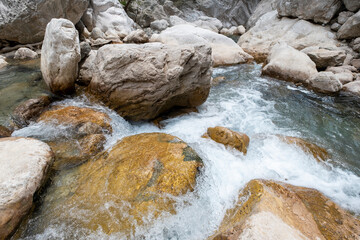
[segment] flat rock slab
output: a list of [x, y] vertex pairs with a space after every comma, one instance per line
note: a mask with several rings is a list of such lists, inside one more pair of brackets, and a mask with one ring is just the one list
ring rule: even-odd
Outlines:
[[19, 138], [11, 137], [0, 139], [0, 226], [0, 239], [3, 239], [13, 232], [23, 217], [25, 216], [32, 206], [34, 194], [44, 182], [47, 171], [53, 159], [52, 151], [48, 145], [38, 140], [27, 138]]

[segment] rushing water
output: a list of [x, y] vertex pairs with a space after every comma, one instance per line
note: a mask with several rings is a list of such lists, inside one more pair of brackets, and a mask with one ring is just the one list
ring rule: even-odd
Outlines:
[[[343, 207], [360, 215], [360, 109], [356, 102], [347, 97], [336, 97], [320, 96], [293, 84], [260, 77], [261, 69], [259, 65], [241, 65], [214, 69], [214, 76], [226, 76], [226, 81], [213, 88], [206, 103], [199, 107], [199, 112], [167, 120], [165, 128], [161, 130], [149, 123], [128, 123], [112, 111], [100, 106], [94, 106], [85, 99], [79, 98], [64, 101], [62, 104], [94, 107], [111, 115], [114, 133], [108, 137], [106, 147], [110, 148], [118, 140], [126, 136], [146, 132], [165, 132], [179, 137], [192, 146], [202, 158], [205, 166], [195, 191], [177, 199], [177, 215], [164, 215], [161, 219], [148, 221], [151, 227], [145, 229], [138, 227], [132, 238], [153, 239], [205, 239], [217, 229], [227, 209], [232, 207], [239, 191], [251, 179], [260, 178], [277, 180], [300, 186], [315, 188], [319, 190]], [[47, 212], [39, 205], [18, 235], [24, 239], [123, 239], [122, 233], [117, 233], [107, 236], [99, 230], [95, 232], [75, 227], [55, 219], [46, 219]], [[248, 134], [251, 140], [247, 156], [210, 140], [201, 138], [206, 129], [215, 126], [223, 126]], [[332, 159], [326, 162], [318, 162], [310, 155], [293, 145], [289, 145], [280, 141], [274, 134], [302, 137], [325, 148], [332, 154]], [[41, 139], [52, 138], [60, 131], [42, 124], [34, 124], [26, 128], [15, 132], [15, 136], [34, 136]], [[56, 194], [61, 195], [59, 188], [66, 189], [67, 183], [62, 180], [69, 170], [65, 170], [57, 173], [47, 191], [47, 195]], [[56, 211], [75, 211], [59, 207]], [[79, 211], [71, 214], [85, 217]], [[54, 198], [58, 196], [45, 196], [46, 205], [46, 198]]]

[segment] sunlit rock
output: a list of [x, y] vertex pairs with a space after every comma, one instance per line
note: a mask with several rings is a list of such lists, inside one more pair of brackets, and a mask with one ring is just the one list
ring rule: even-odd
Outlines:
[[333, 202], [318, 191], [314, 189], [299, 187], [283, 183], [266, 180], [252, 180], [246, 186], [239, 195], [238, 200], [234, 208], [228, 210], [218, 230], [210, 239], [225, 239], [229, 240], [242, 239], [295, 239], [299, 240], [312, 239], [334, 239], [356, 239], [360, 232], [360, 221]]
[[203, 103], [207, 98], [210, 90], [211, 70], [211, 50], [208, 46], [202, 45], [192, 45], [172, 46], [159, 43], [150, 43], [146, 44], [115, 44], [105, 46], [99, 49], [94, 64], [95, 68], [93, 76], [89, 86], [90, 92], [125, 118], [135, 121], [153, 119], [162, 113], [167, 111], [174, 107], [195, 107]]
[[222, 127], [216, 126], [218, 127], [211, 128], [211, 127], [207, 129], [207, 133], [203, 137], [208, 137], [215, 141], [216, 142], [220, 143], [226, 146], [234, 148], [245, 154], [247, 153], [247, 149], [250, 141], [249, 137], [246, 134], [234, 131], [231, 130], [224, 127]]
[[5, 239], [13, 232], [20, 222], [26, 215], [32, 206], [34, 194], [43, 184], [49, 167], [52, 163], [53, 157], [50, 147], [46, 144], [38, 140], [27, 138], [2, 138], [0, 141], [0, 202], [0, 239]]
[[148, 36], [143, 30], [139, 29], [134, 31], [133, 31], [128, 34], [123, 40], [126, 43], [147, 43], [149, 41], [149, 37]]
[[305, 54], [299, 51], [290, 46], [283, 42], [282, 42], [273, 46], [268, 57], [268, 61], [267, 65], [263, 69], [263, 74], [273, 77], [288, 81], [298, 82], [302, 83], [306, 83], [306, 80], [312, 76], [318, 74], [315, 63]]
[[242, 63], [244, 63], [253, 59], [250, 55], [244, 52], [242, 48], [237, 45], [233, 40], [221, 34], [216, 33], [212, 31], [197, 27], [195, 27], [189, 24], [182, 24], [167, 29], [159, 34], [155, 34], [151, 37], [150, 41], [155, 42], [161, 42], [165, 44], [175, 45], [198, 44], [205, 44], [211, 46], [212, 50], [212, 56], [214, 66]]
[[56, 219], [66, 224], [74, 223], [83, 230], [100, 231], [106, 234], [116, 233], [120, 232], [129, 238], [136, 228], [150, 226], [158, 217], [176, 213], [175, 206], [175, 198], [194, 190], [199, 169], [202, 164], [201, 159], [193, 149], [177, 137], [161, 133], [146, 133], [127, 137], [120, 141], [109, 151], [99, 155], [94, 159], [83, 164], [76, 171], [76, 178], [67, 182], [68, 186], [59, 190], [52, 198], [59, 197], [63, 199], [55, 205], [46, 205], [49, 210], [56, 208], [56, 211], [49, 211], [50, 215], [45, 216], [51, 219]]
[[53, 19], [47, 26], [44, 40], [42, 48], [41, 61], [41, 71], [45, 82], [52, 92], [62, 94], [72, 93], [74, 90], [75, 84], [78, 74], [78, 64], [81, 59], [78, 33], [73, 23], [65, 19]]
[[330, 66], [340, 66], [343, 64], [346, 57], [346, 51], [344, 50], [335, 49], [335, 50], [321, 48], [319, 47], [309, 47], [304, 49], [303, 48], [302, 52], [306, 53], [316, 65], [316, 67], [321, 69]]
[[348, 83], [344, 85], [342, 90], [349, 93], [360, 97], [360, 78], [359, 80], [349, 83]]
[[240, 37], [238, 43], [244, 51], [252, 55], [256, 61], [265, 62], [272, 46], [280, 41], [284, 41], [290, 46], [298, 50], [301, 50], [307, 47], [317, 46], [322, 48], [326, 48], [334, 50], [345, 50], [351, 52], [351, 50], [346, 43], [343, 43], [337, 40], [335, 33], [330, 30], [330, 28], [308, 22], [308, 21], [297, 19], [292, 19], [284, 17], [280, 19], [277, 14], [277, 11], [273, 11], [265, 14], [259, 18], [254, 27], [253, 27]]

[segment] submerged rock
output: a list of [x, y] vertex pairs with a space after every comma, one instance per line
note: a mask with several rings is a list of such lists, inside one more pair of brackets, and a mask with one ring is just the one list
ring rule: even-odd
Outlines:
[[108, 45], [99, 49], [96, 57], [94, 74], [89, 86], [90, 91], [107, 105], [118, 112], [122, 116], [131, 120], [145, 120], [152, 119], [162, 113], [167, 111], [173, 107], [195, 107], [203, 103], [206, 99], [209, 93], [211, 76], [211, 49], [204, 45], [193, 45], [171, 46], [158, 43], [151, 43], [139, 45], [134, 44]]
[[351, 16], [341, 27], [338, 31], [337, 36], [340, 39], [348, 39], [360, 37], [360, 11], [358, 11], [355, 15]]
[[12, 117], [12, 122], [17, 128], [21, 128], [26, 126], [32, 121], [36, 120], [36, 119], [50, 104], [52, 100], [49, 96], [42, 96], [34, 99], [30, 99], [24, 102], [17, 106], [13, 112]]
[[223, 65], [235, 64], [240, 63], [244, 63], [248, 61], [253, 59], [250, 55], [246, 53], [231, 39], [227, 37], [205, 29], [192, 26], [188, 24], [182, 24], [167, 29], [159, 34], [154, 34], [150, 40], [150, 41], [155, 42], [161, 42], [167, 44], [175, 45], [198, 44], [205, 44], [211, 46], [212, 50], [212, 57], [214, 66]]
[[86, 9], [89, 3], [89, 0], [52, 0], [48, 1], [36, 0], [7, 0], [5, 1], [1, 1], [0, 12], [0, 39], [15, 41], [23, 44], [41, 42], [44, 37], [47, 24], [54, 18], [65, 18], [75, 24], [79, 21]]
[[299, 187], [288, 184], [266, 180], [252, 180], [246, 186], [239, 195], [238, 200], [234, 208], [227, 210], [226, 214], [218, 230], [210, 239], [226, 239], [230, 240], [241, 239], [297, 239], [301, 240], [308, 239], [355, 239], [360, 233], [360, 221], [334, 203], [318, 191], [314, 189]]
[[0, 126], [0, 138], [9, 137], [11, 136], [12, 132], [7, 128], [1, 125]]
[[330, 72], [320, 72], [308, 78], [307, 82], [311, 88], [318, 92], [327, 94], [331, 93], [335, 93], [340, 91], [342, 87], [342, 85], [338, 77], [334, 74]]
[[334, 16], [340, 9], [342, 5], [342, 0], [306, 0], [308, 1], [300, 0], [280, 0], [277, 7], [277, 10], [280, 16], [289, 16], [307, 20], [313, 20], [314, 22], [327, 24]]
[[41, 71], [45, 82], [53, 93], [68, 94], [73, 92], [78, 74], [78, 64], [81, 60], [79, 39], [78, 33], [73, 23], [65, 19], [53, 19], [47, 26], [44, 40], [42, 48], [41, 63]]
[[80, 135], [99, 134], [105, 132], [112, 133], [112, 128], [110, 124], [111, 120], [107, 114], [102, 112], [97, 111], [89, 108], [84, 108], [72, 106], [57, 106], [47, 111], [43, 112], [40, 116], [37, 121], [42, 122], [50, 123], [60, 125], [66, 125], [70, 127]]
[[247, 149], [249, 145], [250, 140], [248, 136], [246, 134], [234, 131], [231, 130], [224, 127], [220, 127], [218, 126], [216, 127], [207, 129], [207, 133], [203, 136], [210, 138], [216, 142], [223, 144], [223, 145], [231, 147], [236, 149], [245, 154], [247, 153]]
[[19, 48], [15, 53], [14, 59], [24, 60], [25, 59], [34, 59], [38, 58], [38, 54], [32, 50], [28, 48], [22, 47], [24, 48]]
[[289, 46], [285, 43], [279, 43], [272, 47], [270, 54], [268, 57], [268, 63], [263, 69], [263, 74], [273, 77], [288, 81], [299, 82], [305, 84], [307, 79], [317, 74], [316, 64], [305, 54]]
[[59, 125], [66, 126], [67, 134], [63, 137], [56, 137], [47, 141], [55, 155], [54, 169], [58, 170], [65, 168], [73, 167], [86, 161], [98, 153], [103, 150], [103, 146], [106, 141], [104, 134], [113, 132], [110, 124], [111, 120], [107, 114], [88, 108], [83, 108], [72, 106], [65, 107], [63, 106], [57, 106], [41, 114], [37, 122], [43, 122], [57, 126]]
[[326, 150], [327, 149], [325, 149], [307, 141], [303, 139], [297, 137], [293, 137], [287, 136], [277, 135], [278, 138], [284, 142], [288, 144], [292, 144], [297, 146], [301, 148], [304, 152], [311, 154], [315, 159], [320, 160], [326, 160], [330, 158], [330, 156]]
[[38, 140], [27, 138], [2, 138], [0, 141], [0, 168], [1, 172], [0, 177], [0, 239], [6, 239], [16, 228], [22, 219], [30, 211], [33, 201], [33, 197], [35, 193], [43, 184], [50, 166], [52, 164], [53, 156], [50, 147], [46, 144]]
[[[106, 234], [116, 233], [120, 232], [129, 238], [136, 228], [151, 226], [154, 220], [162, 215], [175, 214], [175, 198], [195, 189], [196, 183], [196, 177], [202, 164], [201, 159], [193, 149], [177, 137], [161, 133], [146, 133], [123, 138], [109, 151], [102, 154], [80, 166], [77, 170], [77, 179], [68, 183], [72, 186], [67, 189], [72, 189], [62, 203], [56, 203], [57, 211], [49, 211], [51, 220], [57, 217], [64, 224], [76, 223], [78, 228], [94, 231], [99, 230]], [[78, 211], [82, 214], [72, 214]], [[49, 204], [48, 208], [55, 208]]]

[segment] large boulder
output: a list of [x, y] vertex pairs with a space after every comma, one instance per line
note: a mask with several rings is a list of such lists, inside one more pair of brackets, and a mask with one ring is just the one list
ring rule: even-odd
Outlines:
[[210, 47], [203, 45], [190, 45], [174, 46], [164, 45], [160, 43], [149, 43], [140, 45], [132, 44], [117, 44], [105, 46], [99, 49], [95, 60], [93, 77], [90, 83], [89, 88], [92, 93], [110, 107], [115, 110], [122, 116], [131, 120], [141, 120], [152, 119], [173, 107], [195, 107], [201, 104], [206, 100], [210, 90], [211, 70], [211, 51]]
[[218, 230], [210, 239], [227, 239], [231, 240], [240, 239], [295, 239], [299, 240], [308, 239], [317, 239], [321, 240], [330, 239], [357, 239], [360, 233], [360, 221], [318, 191], [314, 189], [299, 187], [288, 184], [266, 180], [251, 180], [239, 194], [238, 200], [234, 208], [227, 210], [224, 218]]
[[299, 19], [311, 20], [318, 23], [322, 23], [327, 24], [334, 16], [340, 9], [342, 5], [342, 0], [280, 0], [277, 7], [277, 10], [280, 16], [287, 16], [301, 18]]
[[305, 84], [307, 79], [312, 76], [318, 74], [315, 63], [305, 54], [293, 48], [282, 42], [272, 47], [270, 54], [268, 57], [268, 63], [263, 69], [263, 74], [273, 77], [288, 81]]
[[256, 25], [249, 30], [243, 35], [239, 39], [238, 43], [244, 51], [254, 56], [256, 60], [262, 62], [266, 60], [272, 45], [273, 45], [279, 41], [283, 41], [297, 50], [301, 50], [307, 47], [317, 46], [323, 48], [335, 50], [345, 50], [348, 52], [352, 50], [346, 46], [347, 44], [339, 42], [336, 38], [336, 36], [329, 28], [314, 24], [304, 20], [296, 19], [292, 19], [284, 17], [279, 19], [277, 15], [277, 11], [273, 11], [263, 15], [256, 23]]
[[15, 229], [31, 208], [33, 201], [33, 197], [35, 193], [43, 184], [46, 178], [49, 167], [52, 163], [53, 156], [50, 147], [46, 144], [38, 140], [26, 138], [13, 138], [4, 138], [0, 139], [0, 168], [1, 172], [0, 177], [0, 239], [6, 239]]
[[47, 84], [51, 91], [55, 93], [66, 94], [73, 92], [78, 74], [78, 63], [81, 61], [79, 38], [77, 30], [71, 21], [64, 19], [52, 19], [47, 26], [44, 40], [42, 48], [41, 61], [41, 70], [45, 83]]
[[319, 73], [312, 76], [307, 80], [308, 85], [316, 91], [322, 93], [335, 93], [340, 91], [342, 87], [342, 85], [340, 81], [336, 75], [330, 72], [319, 72]]
[[100, 30], [103, 36], [102, 37], [109, 40], [118, 41], [128, 35], [131, 31], [135, 30], [135, 25], [132, 19], [128, 17], [121, 4], [119, 0], [90, 0], [89, 8], [86, 11], [86, 12], [82, 18], [83, 22], [89, 31], [93, 31], [95, 28]]
[[340, 39], [348, 39], [360, 37], [360, 11], [358, 11], [358, 12], [348, 19], [341, 27], [338, 31], [337, 36]]
[[346, 8], [350, 11], [355, 12], [360, 9], [360, 3], [359, 1], [349, 0], [342, 0], [344, 3]]
[[212, 50], [212, 55], [214, 66], [223, 65], [235, 64], [240, 63], [244, 63], [252, 59], [250, 55], [246, 53], [231, 39], [225, 36], [216, 33], [212, 31], [186, 24], [181, 25], [177, 25], [167, 29], [159, 34], [154, 34], [150, 40], [150, 41], [155, 42], [161, 42], [167, 44], [175, 45], [194, 44], [206, 44], [211, 46]]
[[[109, 150], [82, 165], [74, 170], [77, 177], [70, 179], [64, 176], [62, 184], [52, 194], [48, 194], [43, 205], [46, 214], [45, 218], [51, 221], [55, 219], [66, 225], [76, 224], [77, 228], [87, 231], [101, 231], [106, 234], [121, 233], [124, 238], [131, 239], [136, 228], [141, 227], [145, 228], [153, 223], [155, 219], [163, 215], [176, 214], [176, 198], [194, 190], [196, 183], [196, 178], [202, 165], [202, 160], [190, 146], [177, 137], [161, 133], [146, 133], [126, 137], [121, 140]], [[56, 203], [56, 197], [61, 198]], [[45, 219], [44, 224], [49, 224]]]
[[75, 24], [79, 21], [86, 9], [89, 3], [89, 0], [13, 0], [5, 0], [0, 2], [0, 39], [2, 39], [19, 42], [24, 44], [27, 43], [33, 43], [42, 41], [44, 37], [47, 24], [51, 21], [52, 18], [66, 18]]

